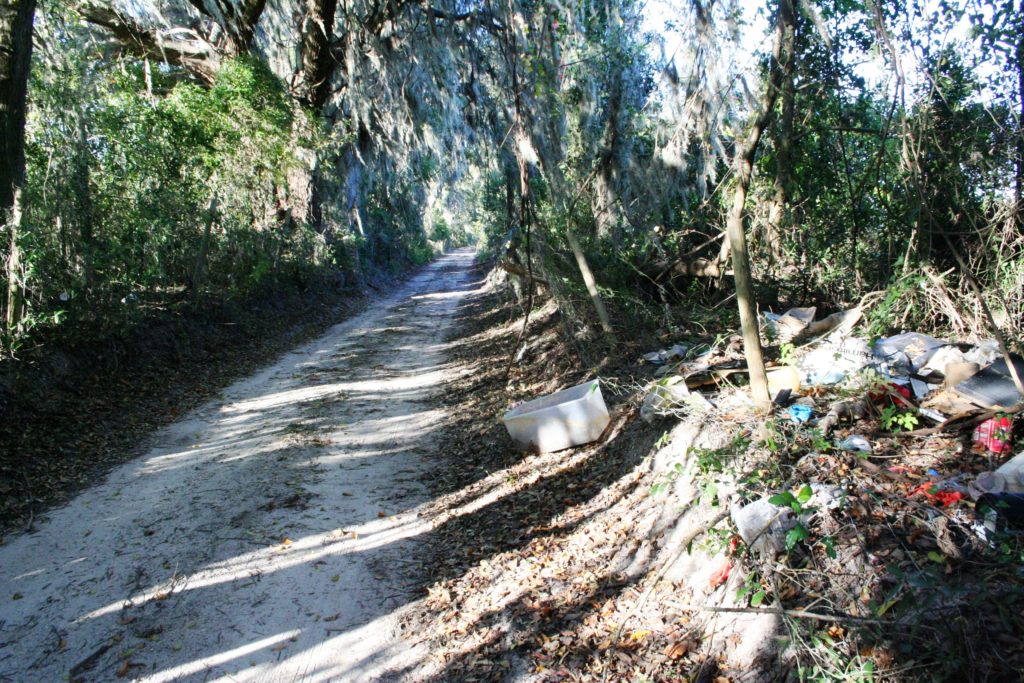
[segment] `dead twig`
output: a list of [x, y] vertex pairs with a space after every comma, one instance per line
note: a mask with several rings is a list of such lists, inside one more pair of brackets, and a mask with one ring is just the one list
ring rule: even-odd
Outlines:
[[839, 623], [848, 621], [861, 623], [882, 624], [897, 623], [893, 620], [884, 620], [876, 618], [860, 617], [844, 613], [836, 614], [825, 614], [803, 610], [791, 609], [776, 607], [734, 607], [707, 605], [684, 604], [671, 602], [666, 602], [667, 606], [683, 611], [699, 611], [721, 613], [739, 613], [772, 614], [794, 618], [810, 619], [820, 621]]
[[79, 675], [94, 668], [99, 659], [108, 651], [112, 648], [113, 642], [107, 642], [96, 649], [89, 655], [83, 659], [70, 669], [68, 676], [70, 680], [74, 680]]

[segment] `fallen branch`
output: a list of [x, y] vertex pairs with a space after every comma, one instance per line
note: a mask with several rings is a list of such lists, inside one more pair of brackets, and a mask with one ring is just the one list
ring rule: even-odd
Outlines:
[[667, 606], [683, 611], [697, 611], [727, 613], [739, 613], [772, 614], [794, 618], [799, 618], [838, 623], [849, 621], [863, 623], [881, 624], [888, 623], [896, 623], [892, 620], [884, 620], [876, 618], [860, 617], [843, 613], [833, 615], [794, 609], [788, 609], [777, 607], [735, 607], [704, 605], [684, 604], [672, 602], [666, 602]]

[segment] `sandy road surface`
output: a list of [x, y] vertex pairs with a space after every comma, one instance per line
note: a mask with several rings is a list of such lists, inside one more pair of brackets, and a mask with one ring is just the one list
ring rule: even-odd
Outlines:
[[0, 681], [122, 680], [365, 681], [418, 655], [394, 636], [397, 616], [420, 593], [415, 561], [424, 527], [415, 510], [426, 499], [421, 480], [428, 475], [432, 434], [444, 417], [432, 401], [448, 373], [442, 337], [459, 302], [479, 285], [468, 272], [473, 254], [458, 251], [437, 261], [369, 310], [283, 357], [277, 364], [225, 390], [220, 397], [157, 435], [150, 453], [122, 467], [38, 524], [38, 530], [0, 547]]

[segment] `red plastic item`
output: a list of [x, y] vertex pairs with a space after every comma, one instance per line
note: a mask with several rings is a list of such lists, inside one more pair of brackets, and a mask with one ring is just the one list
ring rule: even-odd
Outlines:
[[963, 494], [959, 492], [939, 491], [936, 487], [934, 482], [926, 482], [911, 490], [908, 495], [912, 496], [920, 494], [925, 496], [929, 502], [940, 505], [944, 507], [948, 507], [964, 498]]
[[714, 573], [710, 579], [709, 583], [711, 588], [714, 589], [724, 583], [728, 578], [733, 567], [732, 561], [727, 559], [719, 570]]
[[889, 383], [884, 391], [876, 393], [869, 393], [870, 400], [876, 403], [882, 402], [884, 399], [888, 399], [891, 404], [906, 406], [911, 406], [910, 400], [912, 397], [910, 387]]
[[974, 432], [973, 438], [975, 445], [982, 445], [993, 453], [1001, 453], [1011, 449], [1012, 423], [1009, 417], [1003, 416], [990, 419], [978, 425]]

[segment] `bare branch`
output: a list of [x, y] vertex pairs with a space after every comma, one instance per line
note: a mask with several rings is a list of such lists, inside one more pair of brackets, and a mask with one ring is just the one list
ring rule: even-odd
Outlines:
[[180, 28], [165, 30], [143, 26], [134, 19], [118, 11], [109, 5], [90, 0], [74, 3], [73, 8], [86, 22], [107, 30], [124, 50], [143, 57], [150, 57], [171, 64], [181, 66], [207, 83], [211, 83], [220, 66], [222, 56], [215, 47], [195, 34], [183, 38]]

